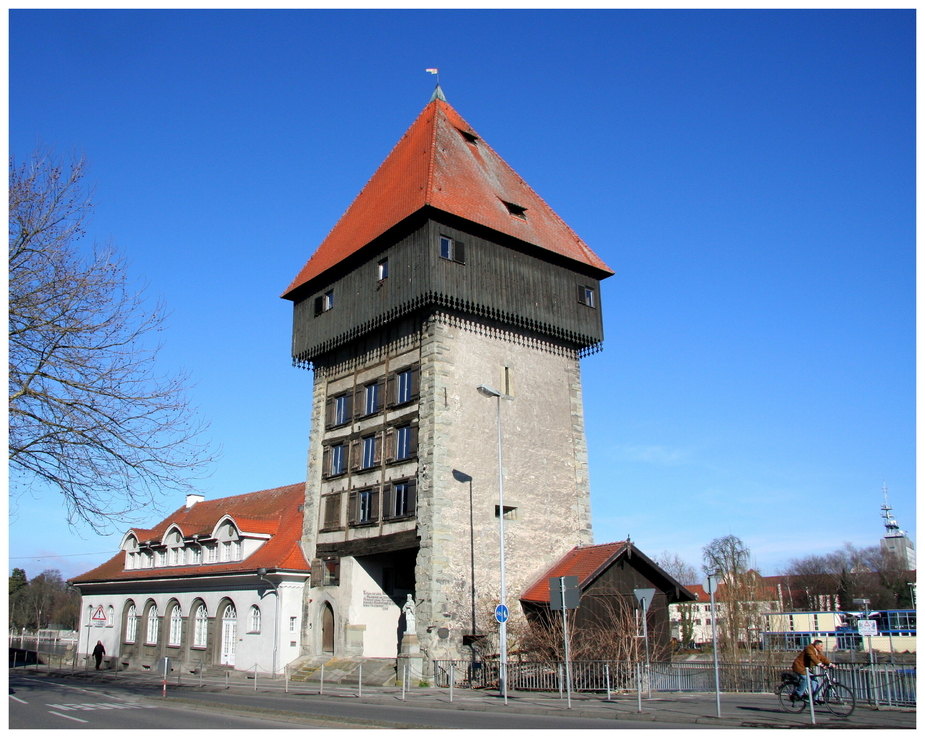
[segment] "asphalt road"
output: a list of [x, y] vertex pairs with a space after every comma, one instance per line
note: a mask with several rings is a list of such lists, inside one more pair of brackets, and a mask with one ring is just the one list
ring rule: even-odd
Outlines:
[[204, 711], [190, 703], [139, 697], [136, 690], [116, 686], [87, 687], [70, 684], [64, 679], [42, 676], [11, 675], [9, 681], [8, 728], [13, 729], [256, 729], [331, 728], [329, 721], [300, 720], [296, 723], [270, 715], [245, 715], [227, 711]]
[[378, 728], [535, 729], [607, 729], [630, 728], [668, 729], [698, 727], [689, 724], [537, 714], [505, 713], [502, 708], [469, 710], [418, 707], [400, 702], [371, 704], [344, 696], [292, 694], [262, 694], [224, 693], [169, 690], [166, 700], [152, 694], [151, 686], [127, 683], [92, 686], [75, 685], [65, 677], [38, 675], [10, 674], [9, 727], [13, 729], [31, 728], [60, 729], [86, 728], [197, 729], [271, 728]]

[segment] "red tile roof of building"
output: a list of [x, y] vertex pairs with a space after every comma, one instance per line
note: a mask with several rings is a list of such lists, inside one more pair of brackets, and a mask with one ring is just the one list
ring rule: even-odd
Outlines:
[[611, 543], [581, 546], [577, 546], [567, 553], [554, 565], [533, 583], [523, 594], [520, 599], [524, 601], [546, 603], [550, 602], [549, 579], [562, 576], [577, 576], [580, 590], [588, 585], [618, 556], [627, 548], [628, 540]]
[[[405, 219], [427, 206], [458, 216], [600, 271], [604, 277], [614, 273], [526, 183], [514, 170], [475, 133], [471, 127], [445, 100], [435, 96], [410, 127], [286, 290], [283, 296], [293, 300], [296, 289], [330, 269]], [[507, 204], [523, 210], [523, 217], [514, 214]]]
[[167, 566], [126, 570], [124, 566], [125, 553], [121, 551], [103, 564], [71, 580], [77, 584], [102, 581], [120, 581], [253, 572], [258, 569], [298, 571], [308, 573], [310, 567], [301, 549], [302, 522], [303, 518], [301, 507], [304, 502], [305, 488], [304, 482], [282, 487], [230, 497], [198, 502], [192, 506], [178, 509], [151, 529], [130, 529], [140, 542], [161, 540], [171, 526], [176, 525], [187, 538], [197, 534], [207, 536], [211, 535], [217, 523], [227, 515], [233, 520], [242, 533], [253, 533], [272, 536], [252, 554], [241, 561], [179, 566]]

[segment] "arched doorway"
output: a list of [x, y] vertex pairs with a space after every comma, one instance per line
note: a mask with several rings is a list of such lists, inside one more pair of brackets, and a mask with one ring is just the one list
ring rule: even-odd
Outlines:
[[329, 603], [325, 603], [323, 607], [322, 616], [322, 653], [334, 653], [334, 616], [332, 607]]
[[237, 616], [235, 607], [229, 603], [225, 608], [222, 615], [221, 644], [221, 664], [232, 666], [235, 664], [235, 653], [237, 638]]

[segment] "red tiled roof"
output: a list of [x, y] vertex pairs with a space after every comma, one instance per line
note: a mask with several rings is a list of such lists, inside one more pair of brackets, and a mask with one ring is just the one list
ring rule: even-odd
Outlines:
[[577, 576], [580, 590], [588, 584], [614, 559], [626, 549], [627, 541], [595, 545], [577, 546], [563, 556], [557, 563], [534, 582], [519, 599], [531, 602], [550, 602], [549, 579], [553, 577], [566, 576]]
[[[766, 578], [760, 577], [756, 585], [754, 592], [760, 601], [769, 601], [777, 599], [777, 591], [773, 586], [769, 586]], [[709, 602], [710, 598], [709, 594], [701, 584], [684, 585], [687, 590], [696, 595], [696, 602]], [[721, 602], [726, 600], [728, 593], [728, 586], [722, 581], [717, 585], [714, 597], [715, 602]]]
[[[283, 296], [292, 299], [295, 290], [337, 264], [403, 220], [427, 205], [477, 223], [545, 250], [592, 267], [609, 275], [614, 273], [526, 183], [517, 173], [476, 134], [465, 120], [444, 100], [435, 97], [423, 110], [286, 290]], [[525, 218], [513, 216], [506, 203], [525, 209]]]
[[176, 524], [187, 538], [197, 533], [211, 535], [217, 522], [226, 515], [230, 516], [242, 532], [272, 535], [259, 549], [242, 561], [200, 565], [160, 567], [124, 570], [125, 554], [121, 551], [105, 563], [71, 580], [75, 583], [195, 576], [222, 573], [251, 572], [258, 568], [294, 570], [308, 572], [310, 567], [299, 545], [302, 533], [302, 512], [300, 507], [304, 502], [305, 484], [299, 483], [293, 485], [213, 500], [199, 502], [189, 508], [180, 508], [151, 529], [132, 529], [139, 541], [160, 540], [171, 525]]

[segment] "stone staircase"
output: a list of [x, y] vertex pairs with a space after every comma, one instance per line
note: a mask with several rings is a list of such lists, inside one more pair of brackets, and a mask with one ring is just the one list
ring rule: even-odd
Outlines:
[[322, 665], [324, 669], [323, 676], [325, 683], [348, 684], [356, 684], [360, 682], [362, 666], [362, 684], [372, 686], [394, 686], [396, 682], [396, 659], [341, 659], [330, 657], [322, 657], [309, 659], [299, 664], [290, 675], [290, 682], [320, 683], [322, 676]]

